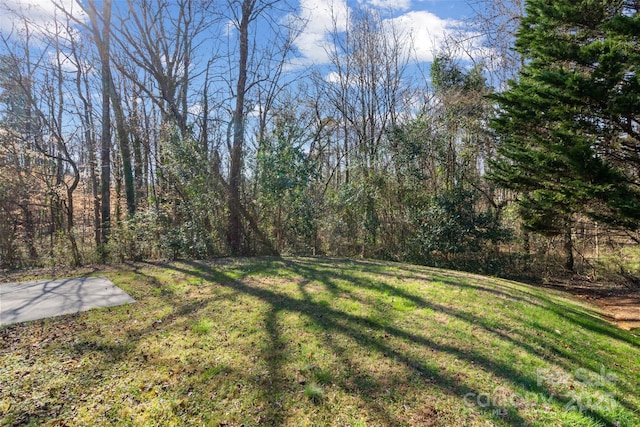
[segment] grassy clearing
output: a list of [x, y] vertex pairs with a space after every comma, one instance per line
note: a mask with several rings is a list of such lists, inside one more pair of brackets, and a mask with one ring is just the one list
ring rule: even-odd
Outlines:
[[640, 426], [640, 338], [603, 321], [598, 310], [559, 293], [507, 281], [442, 270], [393, 263], [297, 258], [293, 259], [246, 259], [204, 263], [139, 264], [110, 271], [107, 276], [139, 301], [135, 304], [0, 328], [0, 414], [3, 425], [225, 425], [332, 425], [367, 426], [390, 425], [518, 425]]

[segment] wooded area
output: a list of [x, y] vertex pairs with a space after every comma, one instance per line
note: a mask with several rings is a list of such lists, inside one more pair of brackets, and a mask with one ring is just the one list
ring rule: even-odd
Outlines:
[[233, 255], [278, 254], [351, 256], [408, 261], [502, 275], [526, 275], [562, 265], [569, 270], [591, 268], [602, 253], [617, 254], [622, 246], [638, 250], [640, 218], [640, 1], [498, 0], [469, 2], [477, 14], [468, 27], [483, 43], [479, 50], [454, 35], [436, 49], [429, 68], [414, 58], [414, 45], [424, 43], [363, 6], [346, 17], [336, 10], [327, 54], [328, 65], [301, 64], [295, 41], [310, 22], [285, 1], [259, 0], [196, 1], [53, 1], [56, 19], [42, 26], [25, 11], [14, 10], [14, 29], [1, 33], [0, 66], [0, 265], [6, 268], [148, 259], [205, 258]]

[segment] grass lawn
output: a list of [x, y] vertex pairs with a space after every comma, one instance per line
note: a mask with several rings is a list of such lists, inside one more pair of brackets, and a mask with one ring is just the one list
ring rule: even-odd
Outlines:
[[101, 272], [139, 301], [134, 304], [0, 328], [0, 425], [159, 425], [220, 426], [288, 425], [297, 426], [501, 425], [640, 426], [640, 338], [603, 321], [599, 310], [560, 293], [503, 280], [396, 263], [307, 258], [276, 259], [260, 258], [198, 262], [124, 265]]

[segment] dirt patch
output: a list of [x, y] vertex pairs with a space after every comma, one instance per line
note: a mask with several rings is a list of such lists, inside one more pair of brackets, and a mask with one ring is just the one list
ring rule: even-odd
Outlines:
[[593, 281], [585, 277], [575, 276], [565, 279], [552, 281], [544, 286], [563, 291], [585, 300], [600, 307], [611, 321], [621, 328], [627, 330], [640, 329], [640, 286], [638, 279], [629, 277], [618, 277], [613, 279]]
[[616, 322], [620, 327], [627, 330], [640, 328], [640, 295], [634, 295], [636, 296], [620, 297], [614, 297], [606, 300], [601, 303], [602, 307], [608, 311]]

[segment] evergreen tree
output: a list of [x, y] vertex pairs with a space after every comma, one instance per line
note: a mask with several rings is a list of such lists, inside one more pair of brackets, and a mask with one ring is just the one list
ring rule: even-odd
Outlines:
[[[629, 229], [637, 229], [640, 225], [640, 73], [640, 14], [640, 2], [623, 0], [529, 0], [516, 41], [516, 49], [526, 60], [518, 82], [512, 82], [510, 90], [495, 96], [502, 113], [492, 124], [500, 139], [500, 160], [493, 164], [492, 178], [504, 186], [521, 192], [520, 205], [525, 227], [551, 235], [563, 233], [570, 239], [569, 228], [575, 213], [584, 213], [597, 220]], [[573, 262], [568, 258], [567, 267]]]

